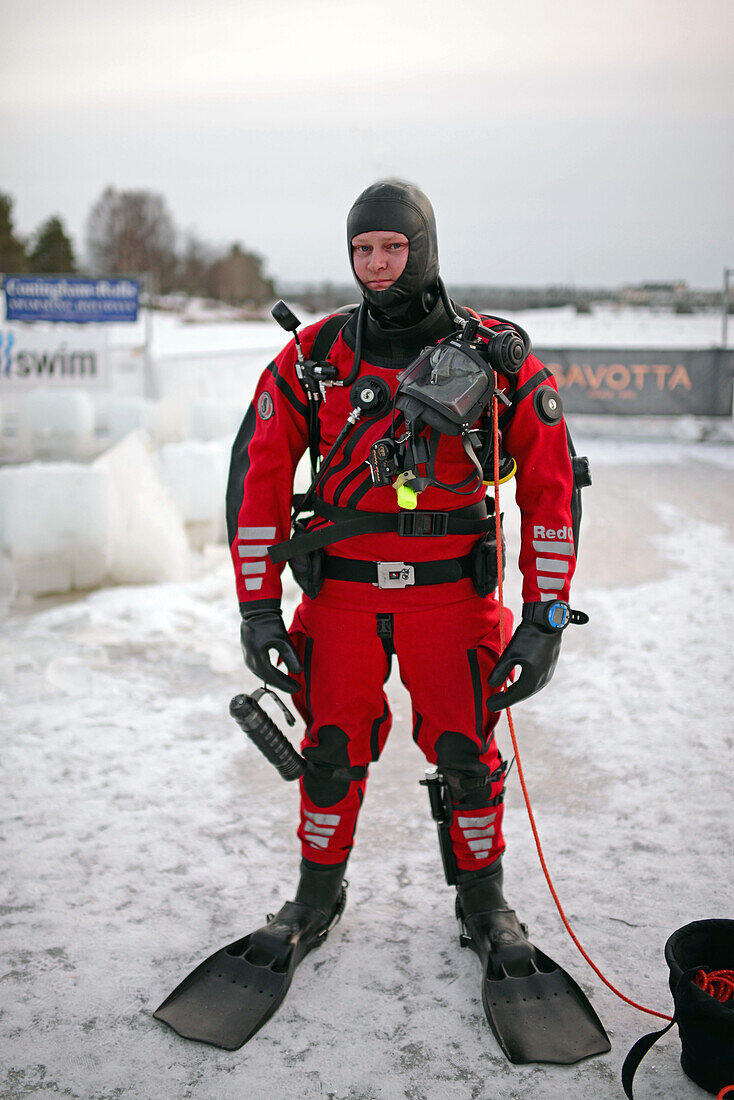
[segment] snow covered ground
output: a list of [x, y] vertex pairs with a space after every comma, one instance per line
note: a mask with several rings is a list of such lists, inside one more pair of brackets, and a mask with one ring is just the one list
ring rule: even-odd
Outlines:
[[[297, 797], [241, 734], [226, 712], [230, 695], [256, 686], [241, 662], [231, 568], [222, 546], [205, 549], [189, 578], [165, 584], [111, 587], [81, 596], [21, 602], [6, 611], [0, 643], [0, 714], [3, 726], [2, 810], [3, 965], [0, 971], [0, 1095], [5, 1098], [60, 1096], [85, 1100], [312, 1100], [583, 1100], [621, 1097], [620, 1066], [634, 1039], [663, 1023], [627, 1007], [598, 982], [564, 931], [543, 881], [514, 770], [508, 784], [506, 891], [537, 943], [573, 973], [591, 997], [611, 1035], [613, 1052], [574, 1067], [511, 1066], [500, 1053], [481, 1010], [479, 961], [459, 948], [451, 890], [445, 885], [425, 792], [417, 786], [425, 764], [410, 738], [410, 703], [395, 672], [387, 686], [396, 721], [382, 761], [373, 768], [350, 869], [348, 910], [325, 944], [303, 962], [282, 1009], [245, 1048], [233, 1054], [186, 1042], [150, 1016], [163, 997], [202, 957], [261, 923], [294, 890], [299, 856], [295, 836]], [[670, 932], [694, 919], [732, 916], [734, 909], [732, 619], [734, 584], [734, 447], [723, 443], [585, 437], [580, 420], [575, 441], [592, 465], [573, 602], [592, 616], [588, 627], [569, 630], [557, 674], [544, 692], [514, 709], [520, 749], [551, 873], [574, 930], [599, 966], [628, 996], [662, 1012], [672, 1009], [662, 948]], [[689, 1100], [706, 1095], [679, 1070], [680, 1041], [672, 1032], [648, 1055], [635, 1082], [639, 1100]], [[516, 512], [507, 487], [502, 500], [510, 540], [507, 600], [518, 610]], [[503, 755], [511, 755], [505, 721], [498, 734]], [[298, 592], [290, 582], [284, 603], [289, 616]]]

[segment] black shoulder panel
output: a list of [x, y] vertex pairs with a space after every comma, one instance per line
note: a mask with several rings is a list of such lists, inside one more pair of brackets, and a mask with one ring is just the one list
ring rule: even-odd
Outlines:
[[239, 513], [242, 503], [244, 488], [244, 481], [250, 465], [249, 448], [257, 423], [256, 408], [251, 403], [233, 444], [226, 496], [226, 515], [229, 543], [230, 547], [237, 536]]

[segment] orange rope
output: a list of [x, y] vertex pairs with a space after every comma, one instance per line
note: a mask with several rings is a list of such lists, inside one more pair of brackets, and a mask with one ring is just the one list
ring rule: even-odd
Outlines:
[[[589, 956], [577, 938], [566, 916], [551, 879], [543, 852], [526, 784], [510, 708], [506, 712], [520, 782], [540, 863], [551, 894], [564, 926], [581, 954], [603, 983], [619, 998], [636, 1009], [651, 1015], [670, 1021], [672, 1017], [668, 1015], [645, 1007], [632, 1000], [619, 991], [605, 976]], [[499, 496], [499, 448], [498, 401], [495, 395], [492, 404], [493, 423], [495, 518], [495, 529], [497, 545], [498, 597], [499, 607], [499, 625], [501, 650], [505, 649], [506, 642], [505, 637], [502, 557], [502, 539]]]

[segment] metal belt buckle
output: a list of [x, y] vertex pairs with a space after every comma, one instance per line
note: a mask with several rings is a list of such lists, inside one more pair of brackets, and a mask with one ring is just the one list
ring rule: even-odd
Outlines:
[[414, 567], [403, 562], [377, 562], [377, 587], [383, 589], [403, 588], [415, 584], [415, 572]]

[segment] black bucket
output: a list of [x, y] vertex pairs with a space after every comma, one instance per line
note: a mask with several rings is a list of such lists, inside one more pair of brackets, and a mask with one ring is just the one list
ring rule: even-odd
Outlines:
[[696, 985], [694, 979], [698, 970], [706, 971], [734, 970], [734, 920], [714, 919], [693, 922], [679, 929], [670, 936], [665, 946], [665, 957], [670, 970], [669, 983], [675, 1006], [674, 1018], [666, 1028], [641, 1038], [630, 1051], [623, 1066], [622, 1079], [626, 1095], [632, 1100], [632, 1080], [642, 1058], [658, 1039], [677, 1023], [682, 1046], [681, 1065], [687, 1076], [702, 1088], [713, 1094], [734, 1083], [734, 998], [722, 1003]]

